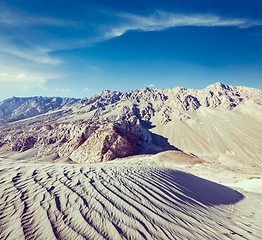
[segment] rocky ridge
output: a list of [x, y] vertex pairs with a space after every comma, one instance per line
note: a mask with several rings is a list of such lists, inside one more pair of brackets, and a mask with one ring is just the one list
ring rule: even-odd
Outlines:
[[43, 97], [31, 97], [23, 98], [13, 97], [5, 100], [0, 103], [0, 122], [10, 122], [14, 121], [28, 118], [42, 114], [52, 111], [60, 109], [64, 107], [69, 107], [75, 102], [79, 99], [54, 97], [55, 98], [47, 97]]
[[[120, 92], [107, 90], [89, 98], [78, 99], [62, 98], [45, 98], [41, 97], [29, 98], [11, 98], [0, 103], [0, 115], [2, 123], [0, 127], [0, 145], [2, 149], [7, 149], [6, 154], [16, 151], [23, 152], [32, 149], [36, 149], [35, 157], [38, 158], [52, 154], [57, 153], [59, 157], [68, 157], [76, 162], [85, 163], [100, 162], [137, 154], [148, 153], [154, 153], [172, 149], [180, 149], [186, 152], [202, 157], [212, 154], [222, 156], [230, 154], [241, 160], [248, 158], [253, 165], [262, 154], [258, 148], [251, 147], [253, 152], [247, 154], [250, 150], [242, 150], [238, 153], [232, 153], [234, 147], [222, 146], [220, 142], [232, 140], [225, 138], [228, 133], [222, 134], [220, 127], [227, 122], [226, 115], [232, 116], [232, 121], [238, 121], [239, 117], [245, 119], [248, 113], [251, 118], [244, 120], [247, 128], [240, 137], [245, 134], [253, 127], [261, 126], [262, 120], [262, 90], [243, 87], [237, 87], [216, 83], [202, 90], [186, 89], [179, 87], [171, 89], [154, 89], [147, 88], [140, 90]], [[258, 133], [252, 133], [252, 138], [245, 140], [251, 143], [255, 139], [260, 144], [262, 140]], [[207, 118], [212, 118], [212, 114], [217, 114], [212, 122], [207, 122]], [[235, 126], [234, 131], [243, 131], [242, 126]], [[23, 121], [14, 122], [12, 121], [24, 119]], [[234, 123], [228, 125], [234, 128]], [[221, 137], [216, 131], [220, 131]], [[207, 116], [205, 111], [209, 111]], [[216, 123], [217, 119], [222, 119]]]

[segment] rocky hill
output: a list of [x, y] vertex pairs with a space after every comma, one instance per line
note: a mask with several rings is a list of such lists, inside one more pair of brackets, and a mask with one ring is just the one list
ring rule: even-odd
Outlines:
[[8, 158], [16, 152], [31, 152], [31, 157], [41, 160], [43, 156], [54, 156], [54, 159], [66, 157], [76, 162], [85, 163], [107, 161], [117, 158], [146, 153], [155, 153], [167, 150], [180, 150], [208, 161], [223, 164], [232, 164], [239, 167], [247, 165], [252, 166], [261, 164], [262, 154], [262, 90], [243, 87], [237, 87], [216, 83], [202, 90], [186, 89], [179, 87], [171, 89], [154, 89], [147, 88], [140, 90], [120, 92], [107, 90], [89, 98], [78, 99], [66, 98], [45, 98], [41, 97], [27, 98], [11, 98], [0, 103], [0, 115], [2, 124], [0, 126], [0, 157]]

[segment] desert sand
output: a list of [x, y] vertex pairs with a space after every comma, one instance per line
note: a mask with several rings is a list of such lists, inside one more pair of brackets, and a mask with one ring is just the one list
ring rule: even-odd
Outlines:
[[[163, 166], [150, 166], [131, 164], [120, 164], [121, 160], [116, 160], [109, 163], [83, 164], [48, 163], [44, 164], [23, 162], [2, 159], [0, 171], [0, 213], [0, 224], [1, 228], [0, 239], [261, 239], [262, 219], [262, 195], [238, 189], [237, 191], [230, 188], [185, 172], [177, 170]], [[137, 161], [138, 156], [132, 160]], [[128, 158], [129, 163], [133, 158]], [[188, 166], [192, 166], [191, 162]]]

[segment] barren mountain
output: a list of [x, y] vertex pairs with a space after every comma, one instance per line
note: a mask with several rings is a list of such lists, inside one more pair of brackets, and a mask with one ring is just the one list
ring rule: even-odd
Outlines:
[[100, 162], [133, 155], [147, 153], [155, 153], [167, 150], [179, 150], [207, 161], [221, 164], [239, 166], [255, 166], [261, 164], [262, 154], [262, 90], [243, 87], [237, 87], [216, 83], [202, 90], [186, 89], [179, 87], [171, 89], [151, 89], [147, 88], [140, 90], [121, 92], [107, 90], [89, 98], [80, 99], [58, 98], [44, 98], [40, 97], [28, 98], [11, 98], [0, 103], [1, 125], [0, 135], [1, 157], [6, 158], [12, 157], [15, 151], [23, 152], [29, 150], [33, 153], [29, 155], [36, 160], [44, 156], [56, 156], [55, 158], [67, 158], [76, 162]]

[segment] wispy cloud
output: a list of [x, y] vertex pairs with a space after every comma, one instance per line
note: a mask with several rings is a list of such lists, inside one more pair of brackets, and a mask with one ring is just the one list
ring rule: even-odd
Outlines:
[[[0, 43], [0, 53], [20, 58], [22, 60], [26, 60], [37, 63], [51, 65], [57, 65], [62, 62], [60, 59], [50, 56], [50, 52], [66, 49], [65, 45], [67, 46], [71, 45], [74, 49], [79, 41], [71, 39], [65, 40], [59, 35], [58, 37], [54, 30], [43, 30], [42, 27], [53, 27], [66, 28], [70, 27], [77, 28], [83, 28], [84, 26], [83, 22], [70, 20], [71, 19], [62, 19], [46, 16], [35, 16], [24, 11], [11, 9], [0, 4], [0, 28], [1, 32]], [[78, 46], [82, 44], [79, 43]]]
[[124, 34], [128, 31], [146, 31], [144, 32], [153, 31], [161, 31], [169, 28], [185, 26], [210, 27], [215, 27], [219, 26], [224, 27], [234, 26], [240, 28], [247, 28], [253, 26], [262, 25], [262, 22], [258, 20], [254, 20], [238, 18], [224, 18], [216, 15], [210, 14], [184, 14], [170, 13], [161, 11], [157, 11], [155, 14], [148, 16], [141, 16], [127, 13], [115, 14], [123, 20], [122, 24], [113, 27], [105, 33], [104, 38], [107, 39], [118, 37]]
[[90, 89], [86, 87], [86, 88], [83, 89], [83, 91], [90, 91], [92, 89]]
[[60, 89], [56, 88], [57, 89], [53, 89], [54, 91], [64, 93], [65, 92], [69, 92], [71, 90], [67, 89], [63, 89], [65, 88]]
[[51, 58], [48, 54], [48, 49], [43, 49], [39, 47], [25, 48], [21, 48], [23, 47], [18, 48], [17, 46], [7, 43], [1, 39], [0, 40], [0, 52], [14, 56], [22, 59], [27, 60], [38, 63], [46, 64], [51, 65], [56, 65], [62, 62], [60, 61], [62, 60], [52, 57]]
[[45, 82], [44, 78], [42, 78], [38, 76], [30, 74], [27, 74], [23, 72], [14, 72], [12, 71], [11, 73], [3, 72], [0, 73], [0, 82], [15, 82], [17, 83], [22, 82], [26, 83], [27, 82], [40, 82], [41, 84]]
[[11, 67], [7, 67], [0, 64], [0, 83], [3, 84], [15, 83], [16, 84], [26, 85], [29, 84], [30, 86], [37, 87], [41, 89], [46, 89], [45, 85], [49, 79], [57, 79], [61, 78], [61, 76], [57, 74], [48, 73], [42, 72], [37, 72], [32, 70], [27, 71], [19, 68]]
[[149, 84], [144, 84], [145, 86], [150, 88], [154, 87], [154, 84], [151, 84], [147, 85]]
[[169, 28], [190, 26], [201, 27], [229, 27], [248, 28], [254, 26], [262, 26], [262, 20], [255, 20], [244, 18], [225, 18], [217, 15], [211, 14], [193, 14], [173, 13], [161, 11], [157, 11], [153, 14], [148, 16], [144, 16], [136, 15], [128, 13], [122, 13], [112, 14], [119, 18], [119, 21], [111, 24], [109, 23], [96, 27], [101, 31], [96, 30], [98, 34], [88, 38], [75, 38], [64, 42], [60, 41], [54, 41], [50, 46], [50, 51], [63, 50], [67, 50], [77, 48], [83, 48], [95, 46], [94, 45], [99, 42], [103, 42], [113, 38], [119, 37], [128, 32], [129, 31], [137, 31], [144, 32], [157, 31], [161, 31], [165, 30]]
[[[37, 94], [49, 94], [53, 91], [48, 88], [48, 81], [58, 79], [63, 79], [64, 75], [60, 75], [55, 73], [48, 72], [50, 71], [45, 72], [44, 70], [40, 71], [35, 70], [34, 68], [30, 69], [31, 68], [26, 66], [27, 70], [20, 66], [14, 67], [16, 66], [5, 66], [0, 61], [0, 101], [11, 96], [29, 96]], [[64, 92], [68, 91], [64, 88]], [[62, 89], [59, 89], [62, 93]]]
[[14, 27], [18, 27], [39, 26], [44, 26], [65, 27], [70, 27], [81, 28], [83, 27], [83, 23], [79, 21], [74, 21], [66, 19], [60, 19], [51, 17], [41, 16], [33, 16], [21, 11], [17, 12], [10, 11], [9, 9], [2, 7], [1, 6], [0, 15], [0, 24], [5, 24]]
[[[45, 85], [48, 80], [51, 79], [55, 79], [60, 78], [60, 76], [55, 74], [51, 74], [31, 72], [22, 71], [19, 69], [14, 69], [9, 68], [11, 69], [5, 69], [2, 73], [0, 70], [0, 83], [15, 83], [32, 84], [35, 86], [41, 86]], [[1, 66], [0, 66], [1, 68], [3, 67]]]
[[[58, 64], [62, 61], [49, 56], [50, 52], [65, 50], [69, 50], [77, 48], [84, 48], [93, 46], [97, 43], [106, 41], [113, 38], [118, 37], [130, 31], [139, 31], [143, 32], [156, 31], [162, 31], [169, 28], [186, 26], [207, 27], [232, 27], [245, 28], [262, 25], [261, 20], [255, 20], [243, 18], [226, 18], [212, 14], [185, 14], [160, 11], [156, 11], [154, 14], [147, 16], [143, 16], [126, 13], [121, 13], [113, 14], [119, 18], [118, 22], [97, 26], [96, 35], [93, 35], [86, 38], [78, 36], [74, 36], [74, 38], [66, 38], [64, 39], [54, 35], [52, 39], [49, 38], [42, 41], [37, 49], [34, 47], [29, 50], [12, 47], [8, 41], [0, 41], [0, 51], [7, 52], [18, 57], [26, 59], [35, 62], [54, 65]], [[29, 16], [24, 13], [4, 12], [0, 12], [0, 24], [7, 24], [11, 26], [23, 27], [28, 26], [46, 26], [69, 27], [85, 27], [83, 22], [46, 17]], [[30, 43], [30, 38], [24, 40]], [[33, 30], [29, 32], [33, 35]]]

